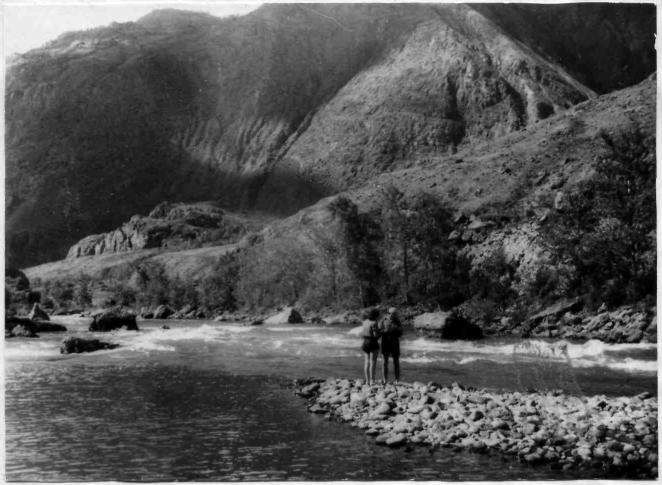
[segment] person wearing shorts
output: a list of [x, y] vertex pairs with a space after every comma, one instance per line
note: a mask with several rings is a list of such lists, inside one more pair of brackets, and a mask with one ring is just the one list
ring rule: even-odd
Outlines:
[[383, 358], [382, 373], [382, 383], [385, 384], [388, 378], [388, 365], [389, 357], [393, 358], [394, 375], [396, 384], [400, 378], [400, 368], [399, 364], [400, 348], [400, 338], [402, 334], [402, 328], [400, 319], [395, 308], [389, 308], [387, 315], [379, 322], [379, 332], [381, 336], [381, 349]]
[[375, 308], [366, 312], [364, 321], [362, 323], [361, 336], [363, 340], [361, 347], [364, 353], [364, 374], [365, 380], [368, 385], [373, 385], [375, 381], [375, 373], [376, 363], [379, 351], [379, 333], [377, 321], [379, 317], [379, 312]]

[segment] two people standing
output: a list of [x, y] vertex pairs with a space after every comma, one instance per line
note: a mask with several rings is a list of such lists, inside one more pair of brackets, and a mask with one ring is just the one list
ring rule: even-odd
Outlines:
[[389, 358], [393, 358], [394, 373], [396, 383], [400, 378], [400, 368], [399, 364], [400, 346], [399, 340], [402, 334], [402, 328], [400, 319], [395, 308], [390, 308], [384, 317], [380, 319], [378, 309], [367, 310], [362, 326], [361, 335], [363, 339], [362, 348], [364, 352], [364, 374], [367, 385], [371, 385], [375, 383], [376, 362], [380, 348], [380, 337], [381, 339], [381, 349], [383, 357], [382, 374], [382, 384], [386, 383], [388, 376], [388, 364]]

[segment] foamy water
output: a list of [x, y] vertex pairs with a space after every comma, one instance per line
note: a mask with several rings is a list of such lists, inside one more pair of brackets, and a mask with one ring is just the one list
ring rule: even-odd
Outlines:
[[[136, 352], [143, 353], [177, 352], [179, 343], [195, 343], [216, 346], [227, 346], [246, 355], [259, 355], [263, 351], [276, 358], [281, 353], [283, 357], [294, 356], [316, 358], [336, 358], [360, 356], [360, 327], [353, 328], [294, 325], [248, 326], [242, 324], [207, 322], [169, 322], [170, 329], [162, 329], [159, 322], [142, 322], [140, 332], [122, 331], [92, 334], [97, 338], [119, 344], [120, 348], [103, 352], [114, 353]], [[486, 339], [478, 341], [446, 341], [406, 334], [401, 343], [402, 362], [424, 365], [444, 364], [469, 365], [481, 361], [503, 364], [525, 365], [529, 363], [562, 364], [575, 368], [605, 368], [629, 373], [652, 374], [657, 373], [656, 344], [647, 343], [627, 344], [609, 344], [595, 340], [579, 343], [562, 340], [552, 341], [537, 339], [513, 340]], [[58, 355], [62, 334], [44, 334], [41, 339], [13, 339], [5, 342], [5, 357], [10, 360], [31, 359]], [[60, 320], [71, 327], [70, 333], [86, 337], [87, 320]]]

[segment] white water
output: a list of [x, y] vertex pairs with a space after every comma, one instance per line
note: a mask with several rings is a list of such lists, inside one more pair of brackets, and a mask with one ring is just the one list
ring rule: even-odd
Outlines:
[[[102, 353], [123, 353], [128, 351], [143, 353], [177, 352], [179, 343], [186, 342], [209, 346], [226, 346], [244, 355], [259, 355], [266, 352], [271, 356], [321, 358], [360, 357], [360, 327], [352, 328], [297, 325], [246, 326], [241, 324], [184, 322], [154, 322], [141, 322], [141, 332], [119, 331], [103, 334], [94, 334], [95, 338], [120, 344], [120, 348]], [[401, 342], [401, 360], [405, 363], [425, 365], [448, 364], [463, 366], [481, 361], [502, 364], [525, 365], [529, 363], [564, 364], [574, 368], [600, 368], [630, 373], [651, 375], [657, 372], [656, 344], [645, 343], [631, 344], [609, 344], [595, 340], [579, 343], [533, 339], [520, 340], [486, 339], [479, 341], [444, 341], [419, 336], [407, 333]], [[39, 339], [14, 339], [5, 343], [5, 358], [11, 360], [31, 359], [58, 355], [62, 335], [74, 334], [87, 337], [88, 319], [69, 319], [62, 322], [70, 328], [67, 334], [45, 334]], [[159, 328], [164, 324], [170, 325], [170, 329]]]

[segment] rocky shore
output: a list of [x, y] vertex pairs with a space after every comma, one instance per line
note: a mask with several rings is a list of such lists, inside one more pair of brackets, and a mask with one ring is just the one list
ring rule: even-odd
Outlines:
[[323, 414], [329, 419], [347, 423], [361, 430], [378, 444], [391, 447], [412, 446], [447, 447], [479, 453], [493, 453], [511, 457], [533, 465], [545, 465], [560, 469], [583, 468], [600, 470], [607, 476], [652, 479], [658, 476], [658, 444], [657, 399], [647, 392], [634, 397], [571, 396], [558, 392], [496, 392], [463, 387], [455, 382], [450, 386], [442, 386], [432, 383], [403, 383], [380, 386], [366, 386], [362, 380], [335, 379], [321, 380], [310, 379], [295, 382], [295, 394], [307, 399], [308, 412]]

